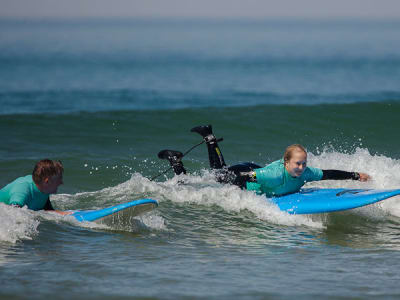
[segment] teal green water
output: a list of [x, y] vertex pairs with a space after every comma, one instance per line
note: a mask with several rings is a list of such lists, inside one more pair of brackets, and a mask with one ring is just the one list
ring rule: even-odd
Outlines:
[[[400, 144], [397, 127], [400, 104], [396, 102], [377, 102], [372, 103], [342, 104], [338, 105], [332, 104], [308, 106], [294, 105], [269, 105], [241, 108], [217, 108], [139, 111], [124, 111], [85, 113], [30, 115], [6, 115], [1, 118], [0, 125], [3, 130], [2, 140], [7, 142], [1, 147], [2, 169], [9, 169], [1, 178], [3, 185], [23, 171], [29, 173], [35, 161], [43, 157], [55, 157], [62, 160], [67, 167], [65, 175], [68, 183], [64, 188], [67, 192], [95, 190], [118, 183], [127, 179], [136, 171], [150, 178], [169, 164], [157, 158], [157, 153], [163, 149], [174, 149], [184, 152], [201, 141], [200, 137], [190, 132], [191, 128], [200, 124], [213, 124], [216, 136], [225, 138], [220, 145], [227, 162], [233, 164], [242, 161], [252, 161], [262, 165], [280, 158], [285, 147], [291, 143], [302, 143], [310, 152], [318, 154], [327, 150], [353, 154], [357, 147], [368, 150], [372, 155], [382, 155], [398, 160]], [[194, 171], [208, 167], [208, 158], [205, 146], [200, 146], [191, 152], [184, 161], [188, 168]]]
[[27, 21], [1, 20], [0, 28], [0, 186], [31, 172], [36, 161], [45, 157], [62, 160], [65, 168], [64, 184], [50, 200], [57, 209], [95, 209], [145, 197], [156, 199], [160, 206], [150, 213], [132, 220], [131, 224], [115, 224], [109, 227], [78, 223], [71, 218], [0, 205], [0, 263], [1, 299], [249, 299], [397, 299], [399, 295], [400, 206], [398, 196], [374, 205], [345, 212], [308, 216], [291, 216], [281, 212], [264, 198], [234, 187], [217, 183], [209, 170], [206, 146], [200, 144], [183, 159], [188, 175], [177, 177], [169, 172], [153, 181], [148, 180], [167, 169], [169, 164], [156, 158], [161, 149], [187, 150], [202, 140], [189, 130], [196, 125], [213, 124], [215, 136], [224, 138], [220, 147], [228, 164], [249, 161], [264, 165], [281, 157], [286, 146], [293, 143], [302, 143], [309, 150], [309, 164], [318, 168], [363, 171], [373, 176], [371, 182], [335, 181], [316, 182], [308, 186], [385, 189], [400, 187], [400, 142], [399, 137], [400, 89], [399, 22], [395, 21], [228, 21], [156, 21], [102, 20]]

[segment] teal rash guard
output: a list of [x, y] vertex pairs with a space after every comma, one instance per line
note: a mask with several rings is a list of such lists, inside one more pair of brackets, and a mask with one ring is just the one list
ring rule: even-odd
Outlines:
[[22, 207], [26, 205], [30, 209], [35, 211], [45, 209], [51, 206], [49, 198], [49, 194], [42, 193], [37, 187], [32, 178], [32, 175], [28, 175], [26, 176], [18, 178], [0, 190], [0, 202], [10, 205], [14, 205]]
[[284, 166], [283, 158], [270, 164], [262, 168], [256, 169], [254, 170], [256, 174], [256, 182], [246, 182], [246, 189], [254, 191], [258, 194], [266, 194], [268, 197], [285, 195], [286, 194], [298, 192], [303, 185], [307, 182], [321, 180], [323, 176], [323, 171], [317, 168], [307, 167], [306, 168], [300, 177], [293, 177], [289, 174]]

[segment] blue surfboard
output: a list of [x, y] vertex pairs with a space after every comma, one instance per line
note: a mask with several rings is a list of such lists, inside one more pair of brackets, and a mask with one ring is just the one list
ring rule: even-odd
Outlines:
[[138, 216], [153, 209], [158, 206], [157, 201], [152, 199], [140, 199], [97, 210], [89, 210], [73, 211], [72, 217], [73, 215], [78, 221], [85, 222], [83, 221], [92, 222], [103, 223], [107, 224], [110, 223], [114, 224], [117, 222], [136, 216]]
[[341, 188], [335, 189], [322, 189], [312, 188], [310, 189], [302, 189], [300, 192], [279, 197], [269, 198], [267, 199], [277, 205], [282, 211], [286, 211], [290, 214], [306, 214], [323, 213], [346, 210], [364, 206], [375, 203], [400, 194], [400, 189], [387, 190], [365, 189], [345, 189]]

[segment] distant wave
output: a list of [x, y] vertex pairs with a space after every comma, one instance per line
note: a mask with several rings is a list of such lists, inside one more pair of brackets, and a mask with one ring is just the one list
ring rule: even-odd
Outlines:
[[385, 91], [373, 93], [345, 94], [328, 95], [318, 94], [283, 94], [263, 92], [243, 91], [236, 90], [230, 91], [196, 93], [188, 92], [168, 92], [162, 93], [158, 91], [149, 89], [150, 90], [114, 90], [110, 91], [92, 90], [77, 90], [13, 91], [0, 93], [0, 115], [21, 114], [58, 113], [91, 112], [103, 111], [162, 110], [215, 107], [249, 107], [263, 105], [307, 105], [364, 103], [377, 102], [400, 102], [400, 92]]

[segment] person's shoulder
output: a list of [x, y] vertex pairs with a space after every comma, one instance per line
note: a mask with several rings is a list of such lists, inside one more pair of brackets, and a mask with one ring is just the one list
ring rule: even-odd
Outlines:
[[269, 169], [280, 168], [284, 167], [284, 164], [283, 159], [279, 159], [279, 160], [274, 161], [265, 166], [264, 168]]
[[283, 159], [281, 159], [273, 162], [266, 166], [266, 169], [270, 170], [272, 172], [281, 172], [284, 168], [284, 164]]
[[20, 177], [22, 181], [30, 183], [34, 182], [33, 181], [32, 175], [28, 175]]
[[279, 159], [278, 161], [274, 161], [261, 168], [255, 170], [263, 171], [264, 172], [272, 170], [278, 167], [279, 165]]
[[260, 179], [267, 180], [271, 183], [276, 181], [281, 183], [281, 179], [284, 173], [284, 166], [282, 161], [281, 160], [277, 160], [260, 169], [256, 169], [257, 178]]
[[11, 183], [12, 185], [12, 189], [15, 190], [20, 190], [18, 191], [27, 190], [31, 188], [29, 187], [33, 184], [32, 175], [25, 175], [27, 176], [20, 177], [15, 180]]
[[307, 167], [303, 174], [306, 178], [308, 180], [312, 180], [312, 181], [316, 180], [320, 180], [322, 178], [323, 174], [323, 173], [322, 169], [314, 167]]
[[315, 167], [307, 166], [306, 171], [311, 172], [317, 172], [322, 171], [322, 169]]
[[31, 182], [33, 181], [32, 176], [33, 175], [27, 175], [19, 177], [15, 179], [10, 183], [18, 183], [27, 182]]

